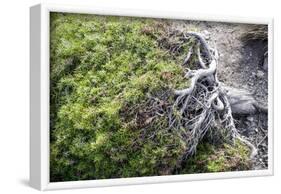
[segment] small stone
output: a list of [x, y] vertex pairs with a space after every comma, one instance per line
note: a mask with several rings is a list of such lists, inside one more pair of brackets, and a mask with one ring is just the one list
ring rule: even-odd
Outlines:
[[258, 79], [259, 78], [263, 78], [264, 76], [264, 72], [260, 70], [258, 70], [256, 75]]
[[206, 30], [205, 29], [202, 33], [204, 36], [207, 41], [210, 37], [210, 32]]
[[253, 122], [254, 120], [254, 118], [252, 116], [248, 116], [247, 119], [248, 121]]
[[255, 84], [252, 82], [248, 82], [248, 83], [249, 86], [253, 86]]

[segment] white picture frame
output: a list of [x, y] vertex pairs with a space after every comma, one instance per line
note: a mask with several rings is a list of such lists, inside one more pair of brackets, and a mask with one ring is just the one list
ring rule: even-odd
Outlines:
[[[35, 188], [41, 190], [46, 190], [93, 187], [98, 187], [120, 185], [145, 184], [150, 183], [163, 183], [167, 182], [218, 179], [246, 177], [263, 176], [273, 175], [273, 82], [273, 18], [251, 18], [224, 16], [217, 16], [209, 15], [168, 12], [141, 10], [116, 9], [91, 7], [83, 7], [48, 4], [40, 4], [30, 8], [30, 92], [30, 178], [30, 185]], [[268, 105], [269, 109], [268, 116], [268, 170], [260, 170], [229, 172], [177, 175], [160, 176], [129, 178], [79, 181], [61, 182], [52, 183], [49, 179], [49, 86], [49, 32], [50, 12], [58, 12], [81, 13], [105, 15], [145, 17], [175, 19], [226, 22], [256, 24], [268, 24], [268, 58], [269, 62], [268, 73], [268, 79], [269, 83], [268, 90]]]

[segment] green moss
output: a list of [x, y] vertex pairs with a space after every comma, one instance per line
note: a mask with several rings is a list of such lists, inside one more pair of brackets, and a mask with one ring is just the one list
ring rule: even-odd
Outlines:
[[183, 172], [188, 173], [194, 173], [217, 172], [223, 172], [237, 170], [249, 170], [251, 163], [249, 157], [250, 152], [248, 147], [239, 141], [238, 140], [232, 145], [227, 144], [217, 145], [212, 145], [208, 143], [204, 143], [198, 144], [197, 154], [187, 161], [183, 168]]

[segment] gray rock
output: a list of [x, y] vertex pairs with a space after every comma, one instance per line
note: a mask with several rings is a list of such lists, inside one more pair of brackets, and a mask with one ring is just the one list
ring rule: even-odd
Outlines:
[[205, 29], [202, 33], [204, 36], [206, 40], [210, 39], [210, 32], [206, 30]]
[[264, 59], [263, 64], [263, 70], [267, 71], [268, 69], [268, 58], [267, 55]]
[[264, 72], [259, 70], [258, 70], [256, 75], [258, 79], [259, 78], [263, 78], [264, 76]]
[[253, 122], [254, 121], [254, 117], [252, 116], [248, 116], [247, 119], [248, 121]]

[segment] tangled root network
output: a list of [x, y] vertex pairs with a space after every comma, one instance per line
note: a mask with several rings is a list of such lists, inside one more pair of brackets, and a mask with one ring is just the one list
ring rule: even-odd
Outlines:
[[[176, 131], [179, 136], [187, 143], [187, 149], [184, 158], [194, 154], [196, 150], [197, 145], [207, 132], [214, 135], [218, 134], [222, 134], [226, 141], [232, 142], [238, 139], [251, 148], [251, 157], [254, 157], [257, 153], [257, 149], [248, 141], [239, 134], [235, 126], [231, 108], [227, 94], [227, 92], [222, 86], [217, 77], [217, 73], [218, 53], [216, 49], [210, 48], [203, 36], [201, 34], [193, 32], [189, 32], [184, 34], [185, 39], [193, 39], [197, 43], [190, 48], [182, 65], [185, 69], [185, 77], [190, 84], [188, 88], [181, 89], [173, 91], [174, 98], [174, 102], [165, 112], [167, 113], [169, 120], [169, 129]], [[194, 69], [189, 69], [192, 56], [196, 57], [200, 68]]]

